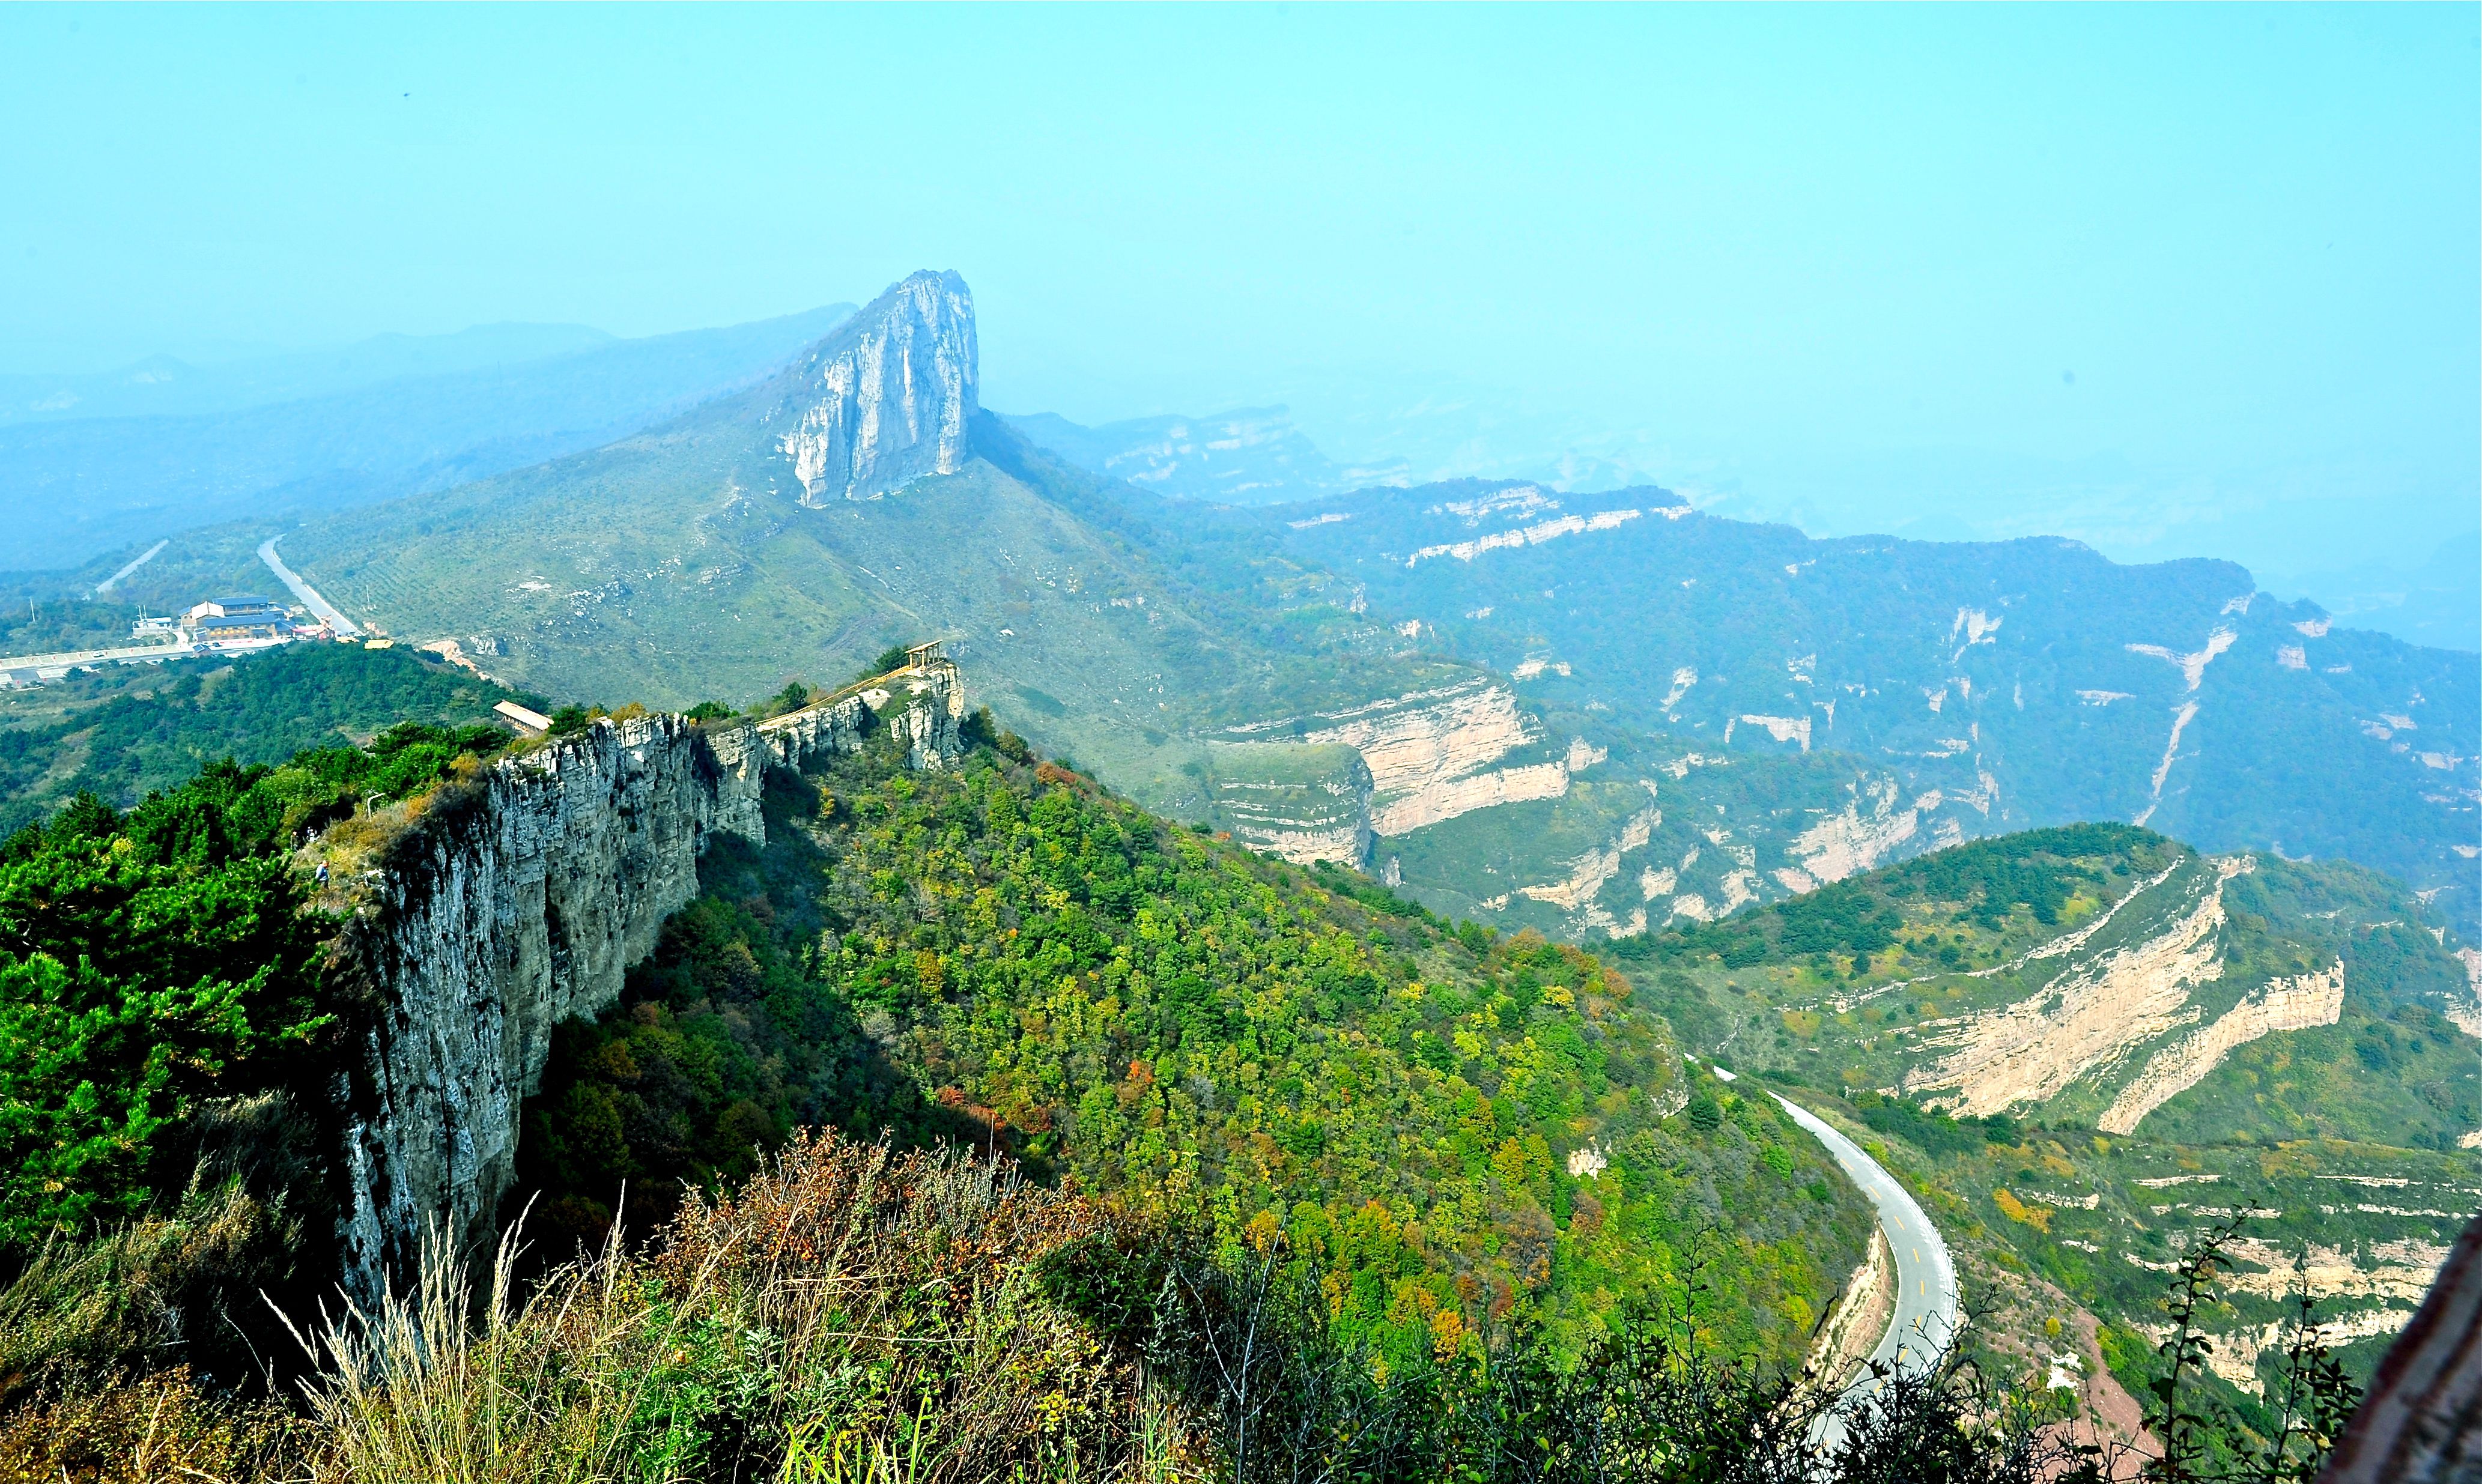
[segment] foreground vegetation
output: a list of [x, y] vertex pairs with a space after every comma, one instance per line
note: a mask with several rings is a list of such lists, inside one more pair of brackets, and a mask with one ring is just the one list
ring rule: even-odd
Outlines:
[[1393, 1360], [1474, 1350], [1488, 1325], [1530, 1314], [1571, 1350], [1588, 1344], [1627, 1305], [1656, 1303], [1689, 1315], [1721, 1347], [1792, 1360], [1863, 1250], [1868, 1210], [1771, 1102], [1693, 1078], [1624, 982], [1574, 947], [1445, 924], [1350, 872], [1306, 873], [1159, 820], [986, 728], [990, 740], [956, 770], [922, 776], [868, 754], [771, 788], [766, 851], [719, 841], [703, 863], [703, 894], [673, 919], [611, 1013], [563, 1030], [520, 1144], [521, 1168], [553, 1245], [599, 1242], [624, 1186], [642, 1217], [660, 1218], [679, 1189], [726, 1187], [800, 1126], [832, 1126], [1012, 1154], [1037, 1174], [1138, 1213], [1195, 1223], [1228, 1242], [1281, 1234], [1327, 1264], [1339, 1326]]
[[[414, 1285], [369, 1312], [307, 1319], [293, 1335], [298, 1382], [277, 1399], [210, 1390], [179, 1368], [20, 1392], [0, 1419], [0, 1479], [354, 1481], [1020, 1480], [1727, 1481], [1736, 1484], [2024, 1484], [2114, 1477], [2309, 1479], [2349, 1412], [2354, 1392], [2315, 1347], [2296, 1343], [2280, 1433], [2238, 1430], [2181, 1383], [2201, 1360], [2188, 1331], [2171, 1342], [2155, 1419], [2176, 1449], [2152, 1464], [2062, 1425], [2059, 1410], [1960, 1350], [1924, 1374], [1874, 1375], [1847, 1393], [1706, 1343], [1675, 1313], [1636, 1310], [1573, 1356], [1521, 1321], [1494, 1331], [1485, 1351], [1391, 1364], [1339, 1328], [1324, 1266], [1279, 1236], [1221, 1246], [1192, 1229], [1135, 1221], [1108, 1204], [1022, 1181], [1002, 1161], [806, 1135], [790, 1142], [727, 1199], [694, 1198], [643, 1248], [616, 1238], [528, 1284], [515, 1232], [481, 1274], [435, 1252]], [[19, 1363], [81, 1275], [37, 1267], [0, 1295], [0, 1337]], [[2175, 1277], [2175, 1304], [2210, 1303], [2218, 1258], [2205, 1249]]]
[[199, 658], [152, 666], [115, 667], [31, 692], [9, 694], [0, 707], [0, 838], [51, 813], [84, 791], [119, 808], [134, 807], [150, 793], [173, 791], [204, 766], [226, 757], [245, 765], [277, 765], [304, 750], [337, 749], [364, 743], [392, 725], [411, 720], [447, 729], [488, 723], [495, 702], [514, 698], [542, 703], [404, 648], [375, 650], [336, 644], [298, 644], [237, 659]]
[[[964, 767], [917, 776], [879, 750], [770, 787], [768, 849], [715, 848], [702, 886], [609, 1016], [566, 1027], [520, 1147], [531, 1189], [485, 1271], [445, 1251], [372, 1313], [333, 1307], [334, 1142], [317, 1091], [358, 1011], [320, 976], [330, 918], [304, 869], [475, 777], [505, 732], [410, 724], [264, 767], [224, 761], [123, 812], [86, 796], [0, 852], [0, 1480], [957, 1479], [2008, 1481], [2104, 1476], [2116, 1464], [2014, 1358], [1974, 1355], [1840, 1401], [1801, 1368], [1827, 1302], [1856, 1259], [1867, 1213], [1772, 1103], [1682, 1066], [1650, 994], [1575, 948], [1443, 922], [1350, 871], [1299, 871], [1151, 817], [1030, 752], [983, 716]], [[2183, 1302], [2159, 1348], [2116, 1358], [2157, 1377], [2163, 1478], [2304, 1476], [2350, 1393], [2329, 1356], [2297, 1344], [2268, 1372], [2280, 1388], [2246, 1415], [2221, 1405], [2194, 1339], [2231, 1263], [2213, 1243], [2167, 1254]], [[1873, 1134], [2035, 1158], [2029, 1132], [1883, 1102], [1861, 1109]]]

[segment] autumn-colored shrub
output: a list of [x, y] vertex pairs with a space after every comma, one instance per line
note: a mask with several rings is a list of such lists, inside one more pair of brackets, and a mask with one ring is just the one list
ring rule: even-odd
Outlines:
[[959, 1154], [900, 1153], [829, 1134], [803, 1134], [727, 1200], [693, 1200], [646, 1253], [633, 1252], [619, 1236], [522, 1292], [511, 1237], [478, 1297], [453, 1257], [434, 1254], [414, 1289], [312, 1336], [325, 1377], [310, 1394], [323, 1450], [313, 1462], [317, 1476], [371, 1484], [514, 1479], [595, 1481], [856, 1476], [901, 1459], [905, 1479], [1105, 1477], [1181, 1451], [1160, 1401], [1149, 1403], [1133, 1361], [1041, 1294], [1036, 1268], [1047, 1251], [1097, 1230], [1103, 1213], [1080, 1199], [1020, 1182], [1010, 1169]]
[[237, 1403], [222, 1392], [201, 1388], [184, 1367], [38, 1397], [0, 1416], [0, 1484], [151, 1484], [177, 1479], [196, 1484], [274, 1484], [306, 1477], [311, 1438], [302, 1418], [275, 1402]]

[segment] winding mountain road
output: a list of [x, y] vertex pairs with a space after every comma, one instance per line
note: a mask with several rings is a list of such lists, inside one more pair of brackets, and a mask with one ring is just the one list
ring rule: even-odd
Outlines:
[[1799, 1105], [1778, 1095], [1776, 1100], [1795, 1122], [1822, 1143], [1855, 1183], [1872, 1200], [1894, 1259], [1897, 1285], [1895, 1308], [1888, 1329], [1869, 1358], [1895, 1368], [1918, 1370], [1934, 1363], [1958, 1330], [1959, 1295], [1954, 1266], [1942, 1237], [1916, 1202], [1884, 1167], [1840, 1131]]

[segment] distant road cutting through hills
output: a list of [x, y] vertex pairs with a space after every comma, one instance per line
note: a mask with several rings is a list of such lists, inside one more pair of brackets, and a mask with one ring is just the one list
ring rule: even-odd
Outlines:
[[330, 625], [330, 631], [341, 637], [358, 637], [362, 632], [358, 626], [329, 602], [276, 555], [276, 547], [281, 535], [269, 539], [258, 547], [258, 556], [269, 569], [304, 606]]

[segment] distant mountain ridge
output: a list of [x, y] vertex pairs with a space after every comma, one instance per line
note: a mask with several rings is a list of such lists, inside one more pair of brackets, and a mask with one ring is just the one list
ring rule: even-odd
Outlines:
[[194, 364], [173, 356], [156, 355], [107, 372], [69, 374], [21, 373], [0, 375], [0, 425], [105, 417], [198, 415], [334, 395], [395, 379], [505, 367], [587, 351], [616, 341], [616, 335], [583, 325], [513, 323], [478, 326], [440, 335], [383, 334], [342, 346]]
[[1295, 424], [1285, 407], [1235, 409], [1209, 416], [1168, 415], [1130, 419], [1087, 428], [1051, 412], [1007, 417], [1009, 424], [1032, 441], [1091, 471], [1175, 498], [1238, 505], [1264, 505], [1309, 499], [1370, 486], [1406, 483], [1408, 465], [1401, 459], [1348, 468], [1333, 462]]
[[[2215, 850], [2268, 848], [2294, 857], [2349, 857], [2434, 893], [2460, 923], [2474, 921], [2482, 813], [2482, 657], [2339, 627], [2313, 604], [2271, 598], [2236, 564], [2198, 561], [2124, 568], [2071, 541], [1930, 544], [1881, 537], [1815, 541], [1791, 528], [1714, 518], [1651, 486], [1581, 495], [1518, 482], [1465, 482], [1357, 494], [1249, 517], [1290, 555], [1349, 578], [1371, 606], [1410, 624], [1430, 651], [1513, 676], [1527, 699], [1740, 756], [1840, 753], [1867, 765], [1846, 808], [1830, 807], [1778, 856], [1761, 845], [1748, 871], [1795, 890], [1960, 835], [2086, 819], [2146, 823]], [[1621, 921], [1657, 899], [1614, 886], [1604, 907]], [[1630, 851], [1614, 883], [1639, 875]]]
[[[296, 517], [467, 482], [610, 440], [771, 373], [851, 312], [843, 305], [752, 325], [621, 341], [575, 327], [519, 327], [523, 334], [480, 331], [424, 341], [380, 342], [226, 376], [158, 363], [131, 374], [166, 378], [70, 403], [51, 415], [0, 422], [0, 496], [13, 516], [0, 530], [0, 570], [74, 567], [108, 550], [230, 519]], [[54, 382], [0, 379], [0, 396]], [[117, 416], [76, 415], [96, 406], [117, 410]], [[58, 400], [60, 387], [26, 400]]]
[[2337, 629], [2310, 606], [2276, 604], [2229, 563], [2122, 568], [2069, 541], [1946, 545], [1870, 538], [1816, 543], [1788, 528], [1717, 519], [1650, 486], [1582, 495], [1507, 480], [1372, 490], [1258, 511], [1178, 499], [1078, 468], [979, 407], [969, 292], [953, 275], [915, 274], [773, 377], [616, 443], [465, 487], [318, 520], [287, 539], [289, 559], [342, 605], [417, 642], [457, 637], [514, 681], [554, 694], [681, 704], [836, 678], [887, 642], [939, 636], [980, 675], [1001, 718], [1147, 803], [1294, 858], [1352, 856], [1441, 911], [1579, 936], [1702, 921], [1963, 838], [2074, 819], [2141, 820], [2217, 848], [2349, 858], [2403, 877], [2461, 926], [2475, 923], [2477, 661]]

